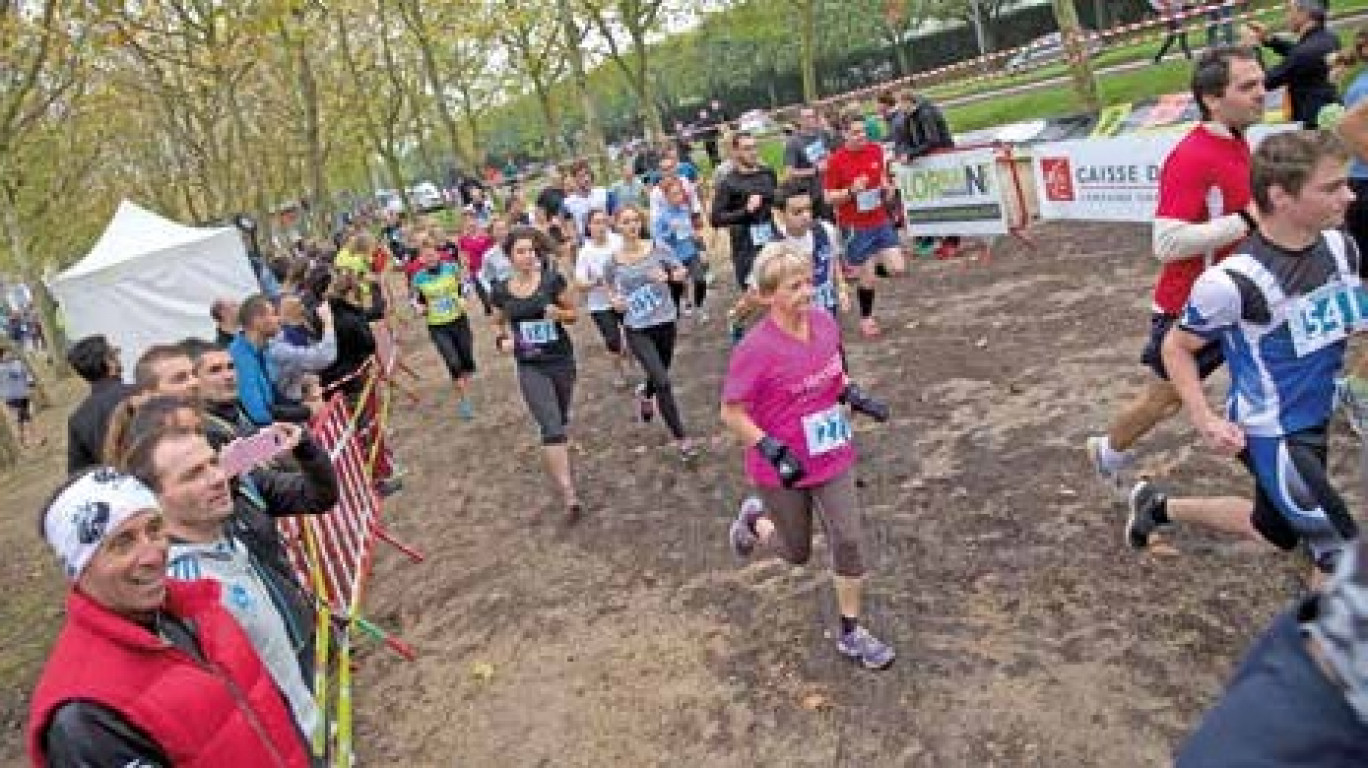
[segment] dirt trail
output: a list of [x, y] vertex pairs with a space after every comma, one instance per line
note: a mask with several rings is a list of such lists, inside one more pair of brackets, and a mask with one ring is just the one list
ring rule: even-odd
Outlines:
[[[891, 285], [879, 296], [887, 337], [877, 343], [851, 342], [854, 375], [896, 409], [891, 425], [860, 428], [862, 494], [873, 553], [868, 622], [897, 644], [900, 661], [884, 675], [854, 670], [833, 652], [829, 636], [835, 621], [825, 567], [794, 569], [773, 562], [737, 567], [724, 547], [727, 520], [744, 490], [736, 448], [719, 448], [693, 472], [680, 468], [661, 426], [633, 424], [628, 396], [615, 390], [591, 328], [576, 329], [581, 375], [573, 427], [576, 466], [590, 516], [574, 530], [560, 527], [538, 460], [532, 427], [511, 389], [510, 365], [483, 346], [478, 421], [459, 425], [448, 397], [400, 415], [398, 444], [413, 470], [390, 518], [395, 532], [426, 547], [429, 563], [413, 566], [387, 552], [380, 560], [370, 605], [421, 651], [413, 665], [373, 652], [358, 682], [366, 762], [425, 765], [622, 766], [1141, 766], [1162, 765], [1220, 685], [1249, 639], [1296, 588], [1289, 562], [1251, 547], [1184, 535], [1178, 558], [1136, 556], [1121, 545], [1122, 511], [1106, 502], [1086, 472], [1079, 447], [1142, 378], [1136, 362], [1153, 269], [1140, 227], [1041, 227], [1037, 252], [1003, 242], [991, 263], [916, 263], [911, 278]], [[698, 433], [717, 434], [716, 395], [726, 359], [720, 320], [685, 336], [676, 368], [686, 422]], [[1240, 468], [1191, 447], [1188, 429], [1175, 420], [1149, 441], [1148, 470], [1189, 490], [1244, 492], [1248, 484]], [[433, 356], [420, 346], [425, 391], [438, 386]]]
[[[574, 529], [561, 526], [508, 360], [493, 356], [483, 322], [476, 322], [481, 365], [475, 423], [462, 424], [425, 338], [411, 341], [424, 402], [395, 409], [397, 451], [410, 471], [387, 516], [394, 533], [424, 549], [428, 562], [416, 565], [382, 547], [368, 604], [371, 617], [406, 638], [421, 654], [414, 664], [367, 645], [357, 679], [358, 745], [363, 765], [462, 766], [884, 766], [1163, 766], [1256, 632], [1297, 588], [1289, 561], [1248, 546], [1185, 534], [1177, 557], [1136, 556], [1121, 543], [1122, 511], [1105, 500], [1086, 470], [1079, 448], [1142, 378], [1137, 362], [1153, 269], [1140, 226], [1039, 226], [1037, 251], [1002, 242], [992, 262], [915, 263], [910, 278], [885, 284], [879, 302], [887, 337], [875, 343], [850, 342], [853, 375], [895, 408], [890, 425], [857, 427], [872, 566], [867, 622], [896, 645], [900, 660], [882, 675], [857, 670], [836, 655], [829, 636], [836, 622], [823, 549], [804, 570], [770, 562], [738, 567], [724, 546], [727, 521], [745, 490], [737, 448], [721, 444], [693, 470], [682, 469], [661, 424], [637, 425], [587, 322], [574, 330], [581, 368], [572, 433], [587, 518]], [[56, 571], [31, 530], [31, 512], [57, 481], [61, 451], [51, 451], [27, 473], [6, 479], [1, 538], [19, 556], [2, 561], [12, 597], [0, 604], [7, 635], [1, 648], [0, 765], [19, 764], [24, 700], [58, 616]], [[696, 434], [718, 436], [717, 393], [726, 358], [721, 311], [708, 326], [686, 332], [675, 368], [686, 422]], [[1146, 468], [1186, 491], [1244, 493], [1249, 484], [1242, 470], [1195, 447], [1186, 426], [1175, 419], [1146, 443]], [[1342, 488], [1349, 492], [1354, 452], [1339, 428], [1334, 466]]]

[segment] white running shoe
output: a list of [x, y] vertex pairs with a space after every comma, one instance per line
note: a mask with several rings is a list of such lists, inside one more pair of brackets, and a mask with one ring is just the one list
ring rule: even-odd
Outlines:
[[1103, 450], [1106, 440], [1106, 436], [1089, 436], [1085, 444], [1085, 451], [1096, 476], [1114, 503], [1123, 503], [1129, 498], [1129, 492], [1124, 475], [1124, 466], [1115, 468], [1109, 467], [1103, 459]]

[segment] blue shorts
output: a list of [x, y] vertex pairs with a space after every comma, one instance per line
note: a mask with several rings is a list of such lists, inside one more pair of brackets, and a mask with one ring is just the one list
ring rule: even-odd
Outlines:
[[844, 259], [847, 264], [858, 267], [864, 264], [883, 250], [900, 248], [901, 244], [891, 224], [885, 223], [870, 229], [845, 228], [843, 232], [845, 241], [845, 250]]
[[1327, 472], [1327, 429], [1321, 426], [1278, 437], [1247, 437], [1247, 448], [1239, 457], [1255, 478], [1256, 484], [1252, 524], [1267, 541], [1284, 550], [1291, 550], [1301, 541], [1305, 541], [1318, 565], [1323, 568], [1333, 564], [1336, 555], [1356, 533], [1356, 526], [1343, 499], [1330, 484]]

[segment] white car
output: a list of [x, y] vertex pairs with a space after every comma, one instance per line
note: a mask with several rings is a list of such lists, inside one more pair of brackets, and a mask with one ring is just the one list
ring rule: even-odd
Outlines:
[[[1005, 69], [1010, 72], [1019, 72], [1034, 68], [1050, 62], [1064, 60], [1062, 33], [1054, 32], [1033, 40], [1006, 61]], [[1085, 40], [1085, 47], [1089, 57], [1096, 55], [1103, 47], [1102, 41], [1095, 37], [1090, 37]], [[1089, 30], [1083, 30], [1085, 34], [1089, 34]]]

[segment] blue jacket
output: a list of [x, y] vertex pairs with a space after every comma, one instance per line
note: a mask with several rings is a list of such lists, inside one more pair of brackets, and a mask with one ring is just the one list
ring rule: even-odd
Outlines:
[[273, 423], [273, 411], [276, 401], [276, 394], [274, 384], [273, 367], [264, 349], [258, 349], [240, 332], [228, 347], [235, 366], [239, 399], [243, 410], [254, 424], [261, 426]]
[[1177, 756], [1175, 768], [1354, 768], [1368, 765], [1368, 726], [1359, 720], [1346, 700], [1344, 693], [1328, 680], [1306, 651], [1295, 610], [1284, 612], [1250, 650], [1221, 699], [1211, 709]]

